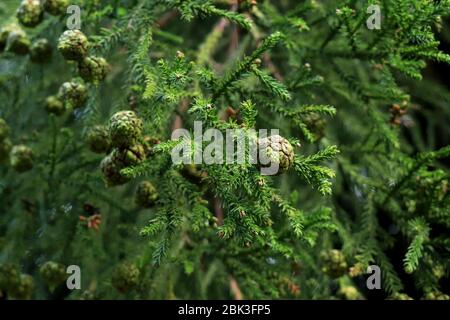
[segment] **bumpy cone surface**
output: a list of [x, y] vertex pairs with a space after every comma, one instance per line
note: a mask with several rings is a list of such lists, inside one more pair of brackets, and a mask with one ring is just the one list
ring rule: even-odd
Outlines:
[[21, 24], [27, 27], [34, 27], [42, 22], [44, 16], [44, 12], [41, 4], [39, 0], [23, 0], [20, 5], [17, 11], [17, 18]]
[[139, 279], [140, 273], [139, 269], [133, 264], [125, 262], [118, 266], [115, 270], [112, 276], [111, 282], [114, 288], [121, 292], [127, 292], [132, 290], [138, 287], [139, 283]]
[[112, 151], [111, 156], [114, 162], [119, 164], [124, 167], [134, 166], [140, 163], [146, 159], [144, 146], [138, 144], [127, 148], [116, 148]]
[[0, 29], [0, 51], [4, 50], [6, 48], [7, 42], [10, 32], [16, 29], [20, 29], [20, 27], [16, 24], [8, 24]]
[[41, 276], [45, 283], [52, 289], [64, 282], [67, 278], [67, 276], [65, 266], [59, 263], [52, 261], [48, 261], [42, 265], [39, 270]]
[[151, 182], [147, 181], [142, 181], [137, 187], [135, 200], [137, 205], [144, 208], [149, 208], [154, 206], [158, 198], [158, 194], [155, 188]]
[[65, 14], [68, 6], [69, 6], [69, 0], [46, 0], [44, 3], [44, 10], [50, 14], [56, 16]]
[[423, 299], [426, 300], [450, 300], [450, 296], [441, 292], [437, 291], [433, 292], [429, 292], [425, 295]]
[[65, 59], [69, 60], [80, 61], [87, 55], [88, 45], [89, 45], [87, 37], [79, 30], [66, 30], [60, 37], [58, 43], [58, 49], [64, 57]]
[[106, 126], [97, 125], [90, 128], [87, 133], [85, 139], [88, 146], [91, 151], [97, 153], [105, 153], [109, 151], [111, 147], [111, 143], [108, 130]]
[[67, 82], [63, 83], [59, 90], [58, 95], [59, 98], [66, 103], [69, 108], [79, 108], [84, 106], [86, 102], [88, 97], [87, 95], [87, 91], [86, 87], [82, 84], [74, 82]]
[[143, 140], [143, 144], [145, 149], [145, 153], [147, 157], [147, 158], [154, 154], [154, 150], [153, 150], [155, 146], [156, 145], [160, 143], [160, 140], [154, 137], [150, 136], [145, 136]]
[[322, 254], [323, 263], [324, 263], [323, 271], [331, 277], [336, 278], [340, 277], [346, 273], [348, 268], [345, 257], [341, 251], [334, 249], [329, 251]]
[[361, 295], [359, 291], [353, 286], [348, 285], [341, 288], [340, 288], [338, 292], [338, 296], [346, 300], [357, 300], [361, 299]]
[[[259, 162], [262, 167], [269, 167], [274, 164], [278, 164], [279, 169], [277, 173], [281, 173], [285, 172], [291, 168], [294, 162], [295, 155], [294, 150], [292, 146], [289, 141], [282, 137], [278, 135], [274, 135], [267, 137], [258, 139], [259, 158]], [[264, 162], [271, 161], [268, 163]]]
[[47, 39], [38, 39], [38, 40], [34, 42], [31, 46], [30, 53], [30, 58], [32, 62], [39, 63], [43, 63], [47, 62], [51, 60], [52, 53], [52, 49]]
[[142, 120], [138, 118], [135, 112], [131, 111], [120, 111], [113, 115], [110, 120], [109, 125], [109, 130], [112, 143], [113, 146], [121, 148], [136, 145], [138, 141], [142, 134], [143, 126]]
[[9, 264], [2, 264], [4, 265], [0, 265], [0, 289], [9, 293], [13, 289], [18, 286], [20, 279], [20, 273], [18, 269], [15, 265]]
[[413, 298], [412, 298], [406, 294], [404, 293], [397, 293], [399, 292], [392, 294], [389, 298], [388, 296], [388, 300], [413, 300]]
[[15, 298], [16, 299], [23, 300], [27, 300], [31, 299], [35, 288], [35, 285], [33, 277], [29, 275], [24, 274], [20, 275], [20, 276], [18, 285], [11, 290], [11, 296]]
[[318, 114], [313, 113], [305, 116], [304, 122], [305, 122], [308, 128], [314, 135], [316, 140], [319, 140], [325, 136], [326, 123], [325, 119]]
[[64, 103], [56, 96], [50, 96], [46, 98], [45, 103], [45, 108], [48, 113], [54, 114], [58, 116], [62, 115], [65, 111]]
[[87, 57], [82, 60], [79, 64], [79, 73], [80, 77], [84, 79], [85, 81], [90, 82], [97, 83], [105, 79], [109, 66], [104, 58], [92, 56], [93, 57]]
[[27, 146], [23, 145], [18, 145], [13, 147], [10, 156], [11, 165], [16, 171], [21, 172], [25, 172], [31, 170], [33, 167], [33, 153], [31, 149]]
[[26, 34], [22, 29], [18, 28], [11, 31], [8, 36], [7, 45], [10, 51], [19, 55], [24, 55], [29, 53], [30, 49], [31, 43]]
[[131, 180], [131, 178], [124, 176], [120, 171], [125, 168], [122, 163], [115, 162], [112, 156], [108, 154], [102, 161], [100, 165], [101, 170], [107, 186], [115, 186], [124, 184]]

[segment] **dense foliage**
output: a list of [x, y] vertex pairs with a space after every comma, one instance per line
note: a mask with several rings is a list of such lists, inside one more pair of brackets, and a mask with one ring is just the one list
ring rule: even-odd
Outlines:
[[[69, 20], [73, 22], [75, 11], [67, 12], [68, 0], [9, 0], [0, 2], [0, 297], [16, 299], [174, 299], [258, 299], [262, 298], [341, 299], [387, 298], [398, 299], [449, 299], [450, 245], [449, 142], [450, 96], [443, 76], [450, 59], [440, 43], [448, 39], [446, 16], [450, 14], [450, 1], [422, 0], [317, 0], [243, 1], [223, 0], [72, 0], [81, 10], [81, 30], [68, 30]], [[171, 140], [173, 129], [194, 130], [194, 121], [202, 121], [203, 129], [279, 129], [285, 156], [281, 174], [265, 177], [253, 163], [184, 165], [172, 163], [171, 150], [186, 139]], [[67, 290], [65, 268], [72, 264], [81, 267], [81, 290]], [[368, 290], [366, 269], [371, 264], [381, 268], [381, 290]], [[378, 4], [382, 16], [380, 30], [365, 25], [371, 14], [366, 9]]]

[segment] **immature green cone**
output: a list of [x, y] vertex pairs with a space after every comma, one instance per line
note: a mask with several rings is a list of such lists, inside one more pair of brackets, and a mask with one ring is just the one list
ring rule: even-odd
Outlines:
[[107, 186], [115, 186], [124, 184], [131, 180], [131, 178], [124, 175], [121, 172], [122, 169], [139, 164], [146, 158], [145, 153], [145, 148], [141, 145], [136, 145], [131, 147], [119, 149], [117, 148], [112, 151], [108, 156], [103, 159], [100, 166]]
[[28, 300], [32, 298], [35, 287], [35, 285], [33, 277], [29, 275], [24, 274], [20, 275], [20, 276], [18, 285], [13, 288], [10, 292], [12, 297], [16, 299], [23, 300]]
[[80, 61], [87, 55], [88, 45], [89, 45], [87, 37], [79, 30], [66, 30], [60, 37], [58, 43], [58, 49], [67, 61], [68, 60]]
[[322, 270], [332, 278], [338, 278], [346, 273], [348, 268], [345, 257], [341, 251], [334, 249], [327, 251], [321, 254], [323, 261], [324, 266]]
[[69, 6], [69, 0], [46, 0], [44, 3], [44, 10], [50, 14], [56, 16], [65, 14], [68, 6]]
[[105, 181], [107, 186], [115, 186], [122, 185], [126, 183], [132, 179], [120, 173], [120, 171], [125, 168], [122, 163], [115, 162], [112, 156], [108, 154], [102, 161], [100, 165], [101, 170]]
[[[294, 150], [292, 146], [288, 140], [278, 135], [273, 135], [268, 137], [258, 139], [257, 143], [259, 151], [258, 157], [259, 161], [261, 167], [272, 167], [276, 164], [278, 164], [278, 174], [285, 172], [291, 168], [294, 162], [295, 155]], [[269, 163], [263, 163], [268, 161], [270, 161]]]
[[65, 266], [59, 263], [52, 261], [47, 261], [40, 267], [39, 271], [42, 278], [48, 287], [52, 290], [64, 282], [67, 278], [66, 269], [65, 271]]
[[85, 81], [90, 82], [97, 83], [105, 79], [107, 73], [109, 68], [109, 66], [107, 62], [104, 58], [100, 57], [90, 56], [92, 57], [87, 57], [82, 60], [78, 65], [80, 77], [84, 79]]
[[20, 273], [17, 267], [17, 266], [10, 264], [4, 264], [0, 265], [0, 290], [4, 291], [8, 293], [16, 287], [18, 286], [20, 279]]
[[12, 143], [10, 139], [8, 138], [7, 138], [0, 141], [0, 163], [1, 163], [7, 160], [11, 151], [12, 147]]
[[142, 134], [143, 129], [143, 125], [142, 121], [138, 117], [135, 112], [131, 111], [120, 111], [113, 115], [110, 120], [109, 125], [109, 131], [113, 146], [120, 148], [136, 145], [140, 138]]
[[114, 288], [123, 293], [128, 292], [137, 288], [139, 284], [139, 280], [140, 272], [136, 265], [126, 262], [124, 262], [117, 267], [114, 271], [112, 277], [111, 282]]
[[450, 296], [441, 292], [437, 291], [433, 292], [427, 292], [423, 298], [425, 300], [450, 300]]
[[199, 169], [195, 164], [185, 164], [180, 171], [181, 175], [186, 179], [192, 183], [195, 184], [199, 185], [203, 184], [205, 180], [207, 177], [207, 172]]
[[97, 125], [90, 128], [87, 133], [85, 140], [89, 148], [92, 152], [99, 153], [105, 153], [109, 151], [111, 147], [111, 143], [108, 130], [106, 126]]
[[320, 115], [315, 113], [311, 113], [306, 115], [304, 121], [306, 124], [308, 128], [314, 135], [316, 140], [320, 140], [321, 139], [325, 136], [326, 122]]
[[412, 300], [414, 299], [404, 293], [400, 293], [396, 292], [397, 293], [394, 293], [386, 299], [389, 300]]
[[361, 295], [357, 289], [353, 286], [352, 286], [346, 285], [348, 286], [343, 286], [339, 289], [338, 294], [339, 297], [346, 300], [359, 300], [362, 298]]
[[62, 101], [66, 103], [67, 107], [77, 109], [75, 108], [80, 108], [84, 106], [88, 98], [87, 91], [86, 87], [82, 84], [74, 82], [67, 82], [63, 83], [58, 92], [58, 96]]
[[5, 120], [1, 118], [0, 119], [0, 141], [8, 137], [9, 137], [11, 130], [9, 126]]
[[46, 98], [45, 103], [45, 108], [48, 113], [53, 114], [57, 116], [63, 115], [65, 111], [65, 107], [63, 102], [56, 96], [50, 96]]
[[353, 278], [356, 277], [361, 276], [365, 271], [364, 265], [360, 262], [357, 262], [354, 266], [350, 267], [348, 272], [349, 276]]
[[39, 0], [23, 0], [20, 5], [17, 11], [17, 17], [20, 23], [25, 26], [31, 28], [36, 26], [42, 22], [44, 17], [44, 12], [41, 4]]
[[42, 38], [44, 39], [39, 39], [32, 43], [30, 51], [30, 60], [35, 63], [45, 63], [50, 61], [51, 59], [52, 53], [52, 49], [48, 41], [49, 40]]
[[21, 27], [15, 24], [8, 24], [0, 29], [0, 51], [2, 51], [6, 48], [7, 42], [10, 32]]
[[111, 156], [114, 162], [119, 164], [124, 167], [128, 167], [136, 165], [140, 163], [146, 159], [145, 150], [143, 146], [139, 144], [133, 146], [125, 148], [116, 148], [111, 152]]
[[23, 145], [17, 145], [12, 148], [10, 155], [11, 166], [16, 170], [16, 171], [21, 173], [24, 172], [31, 170], [33, 167], [33, 153], [31, 149], [27, 146]]
[[145, 136], [143, 140], [143, 145], [145, 149], [145, 153], [147, 158], [154, 154], [154, 146], [160, 143], [160, 140], [154, 137], [150, 136]]
[[158, 198], [158, 194], [155, 188], [151, 182], [147, 181], [142, 181], [138, 186], [137, 191], [136, 189], [135, 201], [138, 206], [145, 208], [150, 208], [154, 206]]
[[8, 36], [7, 44], [8, 50], [19, 55], [24, 55], [29, 53], [31, 44], [30, 40], [29, 40], [27, 35], [22, 29], [18, 28], [11, 31]]
[[[438, 264], [433, 267], [432, 270], [434, 277], [439, 280], [440, 279], [446, 276], [446, 269], [444, 265], [442, 265]], [[445, 180], [443, 181], [442, 182], [443, 188], [446, 194], [448, 190], [448, 182], [449, 181]]]

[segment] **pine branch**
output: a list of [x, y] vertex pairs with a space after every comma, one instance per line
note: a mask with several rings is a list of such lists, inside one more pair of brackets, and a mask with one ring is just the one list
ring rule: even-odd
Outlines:
[[408, 223], [408, 227], [409, 231], [414, 237], [409, 247], [404, 259], [404, 267], [406, 272], [410, 273], [414, 272], [417, 268], [419, 264], [419, 259], [423, 256], [424, 244], [428, 239], [430, 229], [427, 224], [424, 220], [420, 218], [416, 218]]
[[227, 91], [231, 89], [232, 85], [237, 81], [245, 74], [250, 72], [255, 61], [261, 57], [263, 53], [272, 48], [276, 45], [283, 39], [283, 35], [279, 32], [275, 32], [275, 33], [266, 38], [262, 43], [250, 56], [246, 57], [241, 61], [237, 65], [234, 70], [228, 73], [223, 80], [219, 83], [217, 87], [214, 91], [212, 99], [214, 101], [216, 100]]

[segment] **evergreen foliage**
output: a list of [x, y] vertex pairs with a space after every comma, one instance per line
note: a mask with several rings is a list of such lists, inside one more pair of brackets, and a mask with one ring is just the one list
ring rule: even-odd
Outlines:
[[[446, 17], [450, 15], [450, 0], [320, 0], [242, 0], [73, 0], [81, 9], [81, 31], [67, 30], [66, 1], [30, 1], [8, 0], [0, 4], [0, 297], [52, 299], [267, 299], [290, 298], [313, 299], [450, 299], [450, 202], [449, 189], [450, 121], [449, 93], [441, 76], [450, 58], [441, 44], [450, 41]], [[195, 121], [202, 121], [203, 129], [241, 129], [250, 136], [253, 129], [277, 129], [296, 155], [283, 174], [265, 177], [253, 163], [184, 165], [171, 162], [172, 148], [193, 143], [186, 139], [171, 140], [173, 129], [184, 128], [193, 134]], [[82, 290], [64, 290], [60, 268], [78, 264], [82, 273]], [[381, 290], [368, 290], [366, 269], [372, 264], [381, 267]], [[369, 5], [381, 6], [381, 29], [370, 30], [366, 25]]]

